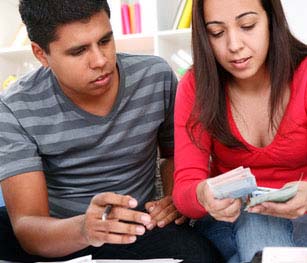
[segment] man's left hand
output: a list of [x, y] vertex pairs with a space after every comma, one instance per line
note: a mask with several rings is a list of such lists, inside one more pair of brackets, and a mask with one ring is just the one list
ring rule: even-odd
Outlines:
[[145, 207], [148, 212], [152, 218], [152, 219], [151, 223], [146, 226], [148, 230], [152, 230], [153, 228], [157, 226], [161, 228], [174, 221], [178, 225], [182, 224], [186, 221], [186, 217], [182, 216], [177, 210], [173, 203], [172, 197], [171, 196], [167, 196], [157, 201], [153, 201], [145, 203]]

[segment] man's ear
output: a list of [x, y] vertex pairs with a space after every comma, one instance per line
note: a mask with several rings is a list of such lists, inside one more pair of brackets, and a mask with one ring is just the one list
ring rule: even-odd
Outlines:
[[31, 45], [32, 51], [34, 55], [40, 62], [44, 67], [49, 67], [49, 63], [48, 62], [46, 53], [37, 43], [33, 42], [31, 42]]

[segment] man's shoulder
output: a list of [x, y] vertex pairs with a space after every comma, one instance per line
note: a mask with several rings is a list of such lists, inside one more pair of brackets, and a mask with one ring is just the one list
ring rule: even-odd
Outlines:
[[172, 71], [172, 70], [168, 63], [162, 58], [158, 56], [152, 55], [141, 55], [122, 53], [118, 53], [117, 56], [117, 60], [122, 64], [124, 69], [128, 70], [132, 67], [137, 68], [144, 68], [142, 69], [149, 68], [157, 68], [161, 71]]
[[0, 93], [1, 100], [6, 103], [10, 105], [10, 102], [23, 101], [31, 99], [37, 98], [38, 96], [44, 89], [49, 88], [51, 81], [51, 70], [41, 67], [36, 70], [29, 73], [21, 77], [7, 89]]

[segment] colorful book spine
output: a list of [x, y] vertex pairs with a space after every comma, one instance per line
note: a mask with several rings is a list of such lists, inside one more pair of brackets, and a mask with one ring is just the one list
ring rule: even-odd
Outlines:
[[179, 22], [183, 12], [186, 2], [186, 0], [179, 0], [177, 6], [175, 15], [174, 20], [172, 27], [173, 30], [176, 30], [178, 28]]
[[121, 6], [122, 26], [123, 34], [128, 34], [141, 33], [142, 29], [141, 24], [141, 8], [140, 4], [138, 0], [124, 0], [121, 2]]
[[135, 23], [135, 32], [137, 33], [141, 33], [142, 31], [141, 13], [141, 6], [139, 2], [140, 1], [136, 1], [134, 4]]
[[181, 17], [177, 28], [180, 29], [189, 28], [191, 24], [192, 14], [192, 9], [193, 1], [191, 0], [186, 0], [186, 3]]
[[130, 24], [131, 34], [132, 34], [136, 33], [135, 18], [135, 5], [133, 2], [129, 4], [129, 8]]
[[125, 2], [124, 1], [121, 5], [121, 10], [122, 26], [123, 34], [129, 34], [131, 33], [130, 22], [130, 16], [129, 5]]

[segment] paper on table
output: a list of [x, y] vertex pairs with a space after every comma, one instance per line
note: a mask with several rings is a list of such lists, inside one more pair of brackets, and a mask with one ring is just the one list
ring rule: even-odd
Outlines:
[[[92, 257], [91, 255], [87, 255], [87, 256], [80, 257], [72, 259], [73, 260], [63, 261], [57, 261], [55, 262], [75, 263], [80, 263], [93, 262]], [[35, 262], [38, 263], [43, 263], [41, 262]], [[51, 263], [56, 263], [54, 262], [48, 262]]]
[[85, 263], [89, 262], [98, 263], [132, 263], [136, 262], [141, 263], [177, 263], [182, 262], [182, 260], [169, 258], [152, 259], [140, 260], [135, 259], [133, 260], [128, 260], [110, 259], [106, 259], [92, 260], [92, 256], [90, 255], [86, 256], [85, 256], [77, 258], [67, 261], [63, 261], [62, 263]]
[[92, 262], [101, 263], [132, 263], [136, 262], [141, 263], [139, 262], [146, 263], [178, 263], [183, 261], [181, 260], [169, 258], [164, 258], [166, 259], [156, 259], [138, 260], [95, 260]]
[[262, 263], [307, 263], [307, 248], [305, 247], [267, 247], [263, 249], [262, 259]]

